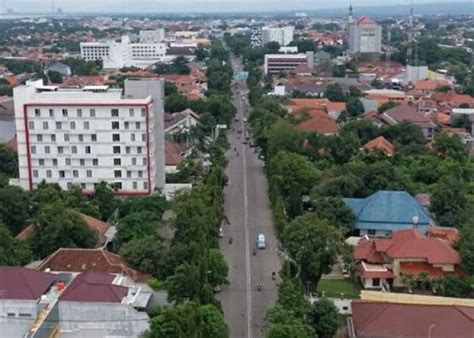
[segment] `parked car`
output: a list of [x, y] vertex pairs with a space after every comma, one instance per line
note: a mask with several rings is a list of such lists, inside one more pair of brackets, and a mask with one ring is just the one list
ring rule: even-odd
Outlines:
[[256, 245], [258, 249], [265, 249], [266, 247], [266, 242], [264, 234], [261, 233], [257, 235]]
[[224, 237], [224, 233], [222, 227], [220, 227], [219, 230], [219, 235], [218, 233], [219, 238], [223, 238]]

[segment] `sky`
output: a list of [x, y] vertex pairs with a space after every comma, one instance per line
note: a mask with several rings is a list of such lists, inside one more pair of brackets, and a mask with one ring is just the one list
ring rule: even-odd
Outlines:
[[[7, 8], [12, 9], [17, 12], [51, 12], [51, 10], [61, 8], [66, 12], [118, 12], [122, 13], [133, 12], [150, 12], [151, 14], [163, 12], [210, 12], [255, 11], [270, 10], [275, 11], [308, 10], [312, 10], [324, 8], [343, 8], [348, 7], [351, 2], [356, 9], [357, 6], [404, 5], [408, 5], [412, 0], [384, 0], [380, 1], [368, 0], [255, 0], [0, 0], [1, 12], [5, 12]], [[413, 0], [414, 4], [435, 3], [441, 3], [468, 2], [474, 0]]]

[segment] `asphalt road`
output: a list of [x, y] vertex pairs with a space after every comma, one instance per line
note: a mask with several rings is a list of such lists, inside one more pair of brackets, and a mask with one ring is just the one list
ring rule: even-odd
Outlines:
[[[266, 310], [274, 305], [276, 298], [277, 287], [271, 276], [273, 271], [278, 272], [280, 268], [280, 261], [277, 253], [278, 243], [274, 233], [270, 204], [267, 194], [267, 183], [263, 168], [263, 162], [259, 160], [254, 148], [243, 144], [243, 134], [238, 134], [237, 129], [245, 130], [246, 126], [242, 119], [248, 114], [248, 105], [246, 98], [242, 98], [242, 92], [246, 91], [244, 80], [234, 92], [234, 103], [237, 108], [238, 122], [233, 122], [233, 130], [228, 130], [228, 139], [231, 145], [228, 155], [229, 162], [226, 170], [230, 181], [225, 191], [225, 213], [231, 224], [223, 226], [224, 236], [221, 240], [220, 245], [229, 266], [229, 285], [224, 286], [222, 292], [217, 295], [221, 301], [225, 317], [230, 329], [231, 337], [240, 338], [245, 337], [254, 338], [263, 337], [266, 324], [264, 318]], [[261, 250], [257, 250], [257, 254], [253, 256], [253, 251], [256, 246], [256, 238], [259, 233], [264, 233], [268, 248]], [[261, 291], [257, 290], [257, 283], [262, 283]], [[233, 237], [233, 242], [229, 243], [229, 237]]]

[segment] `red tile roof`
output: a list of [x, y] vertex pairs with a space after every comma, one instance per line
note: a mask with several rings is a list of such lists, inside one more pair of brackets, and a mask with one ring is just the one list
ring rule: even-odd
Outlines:
[[474, 330], [474, 307], [431, 305], [405, 304], [399, 304], [380, 302], [358, 301], [352, 301], [352, 317], [354, 325], [354, 329], [357, 337], [427, 337], [431, 330], [431, 337], [455, 337], [457, 338], [472, 337]]
[[458, 106], [462, 104], [474, 105], [474, 98], [469, 95], [462, 95], [457, 93], [453, 91], [450, 91], [446, 93], [436, 93], [433, 97], [434, 100], [441, 103], [442, 102], [448, 102], [453, 104], [456, 106]]
[[463, 272], [460, 271], [459, 268], [455, 271], [451, 272], [446, 272], [439, 268], [435, 267], [429, 263], [423, 262], [400, 262], [400, 273], [411, 274], [416, 278], [421, 272], [426, 272], [430, 278], [440, 278], [446, 275], [457, 273], [463, 275]]
[[385, 279], [390, 279], [394, 278], [394, 276], [392, 272], [387, 270], [388, 271], [371, 271], [363, 270], [361, 267], [361, 272], [359, 277], [362, 279], [372, 279], [376, 278]]
[[457, 242], [459, 238], [459, 234], [457, 230], [453, 228], [447, 228], [429, 227], [427, 234], [428, 237], [440, 239], [448, 241], [451, 245]]
[[0, 266], [0, 291], [1, 293], [0, 298], [5, 299], [26, 299], [35, 300], [40, 298], [50, 287], [56, 281], [56, 276], [52, 274], [40, 271], [37, 271], [21, 267]]
[[447, 242], [434, 238], [427, 237], [418, 231], [413, 229], [394, 231], [390, 239], [370, 239], [372, 240], [361, 239], [356, 248], [354, 254], [355, 259], [360, 260], [365, 260], [370, 263], [381, 263], [380, 257], [382, 253], [391, 258], [404, 258], [411, 259], [419, 258], [426, 259], [429, 264], [451, 264], [458, 265], [461, 261], [458, 252], [451, 247]]
[[378, 137], [374, 139], [373, 139], [366, 143], [363, 147], [364, 149], [369, 150], [378, 149], [382, 151], [387, 155], [392, 156], [395, 154], [395, 148], [385, 137], [381, 136]]
[[334, 120], [326, 113], [322, 111], [318, 110], [311, 110], [308, 112], [311, 116], [310, 119], [302, 122], [297, 125], [296, 128], [303, 131], [311, 132], [315, 132], [323, 134], [335, 134], [339, 132], [340, 128]]
[[428, 91], [433, 91], [437, 89], [438, 87], [443, 86], [449, 86], [449, 84], [447, 81], [437, 80], [419, 80], [421, 81], [416, 81], [414, 87], [415, 90]]
[[422, 127], [426, 126], [429, 127], [434, 127], [434, 124], [429, 116], [418, 112], [415, 105], [410, 104], [401, 104], [397, 106], [387, 110], [381, 115], [387, 116], [399, 123], [406, 121], [419, 125]]
[[129, 292], [127, 287], [111, 284], [115, 277], [110, 274], [106, 274], [92, 271], [88, 271], [80, 274], [68, 285], [60, 297], [60, 301], [100, 302], [120, 303], [127, 294]]
[[297, 111], [298, 109], [305, 108], [310, 108], [310, 109], [314, 108], [326, 110], [329, 112], [332, 111], [336, 111], [340, 112], [345, 111], [347, 107], [345, 102], [333, 102], [327, 99], [324, 98], [320, 99], [289, 99], [288, 105], [293, 111]]
[[181, 151], [178, 146], [174, 143], [170, 141], [165, 141], [165, 163], [166, 165], [175, 166], [179, 165], [184, 159], [185, 158], [181, 155]]
[[104, 248], [92, 249], [64, 248], [60, 248], [45, 259], [36, 269], [38, 270], [63, 271], [76, 272], [93, 271], [105, 273], [123, 274], [138, 282], [144, 282], [151, 277], [146, 273], [133, 269], [123, 257], [103, 249]]

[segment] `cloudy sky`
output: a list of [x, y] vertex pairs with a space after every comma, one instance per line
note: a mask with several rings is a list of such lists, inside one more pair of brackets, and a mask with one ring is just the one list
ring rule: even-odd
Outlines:
[[[23, 11], [34, 12], [49, 12], [53, 8], [63, 8], [64, 11], [71, 12], [151, 12], [155, 13], [160, 12], [223, 11], [299, 10], [324, 8], [347, 7], [351, 1], [354, 6], [389, 5], [405, 5], [409, 4], [411, 0], [384, 0], [380, 1], [368, 0], [257, 0], [0, 0], [1, 9], [4, 11], [8, 8], [21, 12]], [[414, 0], [414, 4], [433, 3], [439, 3], [468, 2], [474, 0]]]

